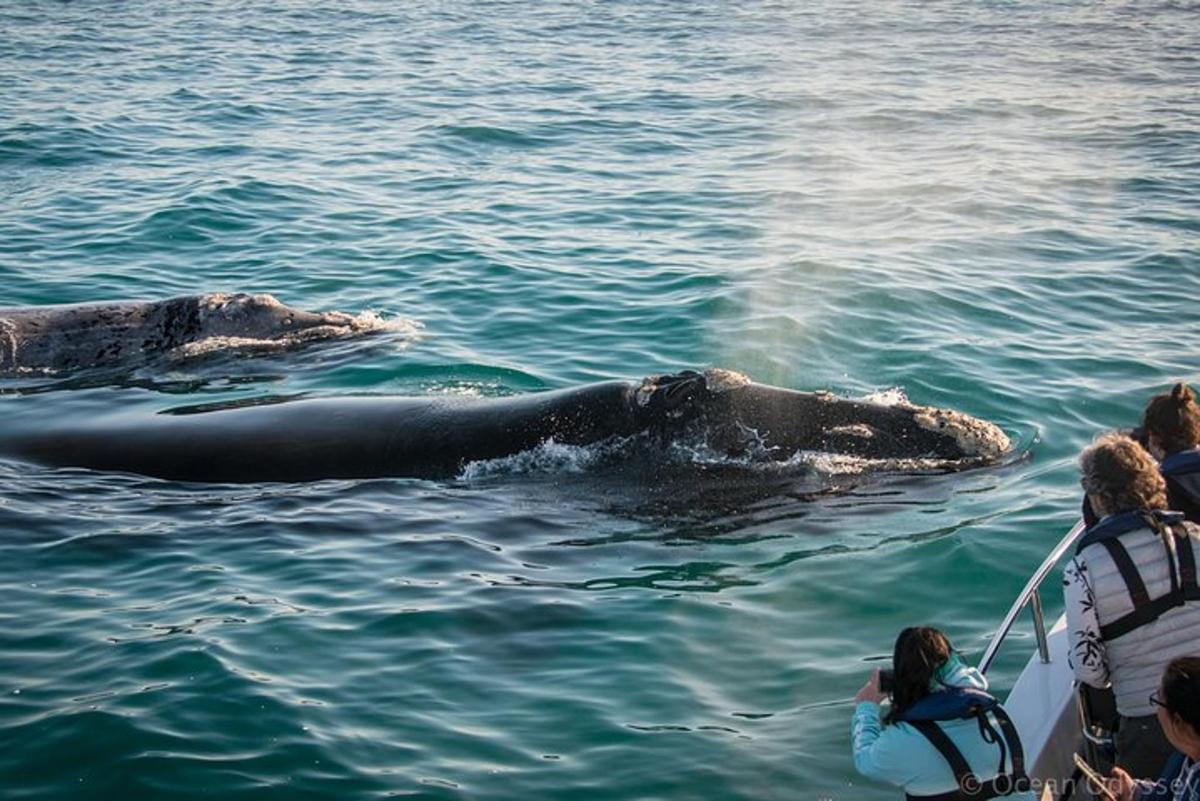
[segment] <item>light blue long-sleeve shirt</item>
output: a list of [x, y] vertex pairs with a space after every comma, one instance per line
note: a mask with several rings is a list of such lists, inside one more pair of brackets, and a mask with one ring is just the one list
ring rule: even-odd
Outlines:
[[[907, 794], [932, 795], [957, 790], [957, 784], [949, 763], [924, 735], [911, 725], [902, 722], [886, 726], [882, 725], [880, 705], [864, 701], [856, 706], [851, 731], [855, 769], [864, 776], [902, 787]], [[984, 741], [976, 719], [937, 722], [961, 752], [976, 776], [983, 782], [999, 775], [1000, 748], [998, 744]], [[986, 690], [988, 685], [985, 677], [976, 669], [960, 662], [956, 659], [942, 680], [948, 686]], [[1033, 801], [1033, 793], [1019, 793], [1005, 797], [1016, 801]], [[1011, 772], [1011, 763], [1006, 760], [1003, 773]]]

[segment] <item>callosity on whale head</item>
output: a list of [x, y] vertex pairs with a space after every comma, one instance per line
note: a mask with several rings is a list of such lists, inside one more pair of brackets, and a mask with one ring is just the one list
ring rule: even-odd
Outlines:
[[952, 438], [965, 457], [975, 457], [985, 461], [997, 461], [1012, 450], [1012, 444], [1008, 436], [995, 424], [954, 410], [920, 406], [905, 403], [901, 405], [912, 412], [914, 422], [919, 426]]
[[638, 404], [698, 430], [708, 444], [733, 454], [751, 447], [777, 461], [788, 461], [804, 454], [829, 454], [865, 460], [881, 469], [957, 469], [995, 463], [1011, 450], [1010, 440], [998, 426], [957, 411], [916, 405], [906, 401], [887, 403], [839, 397], [827, 392], [804, 392], [755, 383], [737, 372], [711, 369], [703, 373], [688, 372], [673, 376], [653, 376], [645, 381], [637, 394]]
[[250, 339], [268, 339], [321, 337], [355, 332], [363, 328], [359, 317], [341, 312], [310, 312], [288, 307], [269, 294], [235, 294], [213, 293], [202, 297], [199, 307], [202, 328], [209, 337], [242, 337]]

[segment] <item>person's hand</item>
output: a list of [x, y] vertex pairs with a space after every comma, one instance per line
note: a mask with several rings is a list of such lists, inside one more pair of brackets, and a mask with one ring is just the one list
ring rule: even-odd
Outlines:
[[1136, 787], [1133, 779], [1130, 774], [1120, 767], [1113, 767], [1110, 773], [1110, 779], [1106, 782], [1108, 790], [1121, 801], [1133, 801]]
[[876, 668], [872, 672], [871, 676], [859, 691], [855, 697], [855, 703], [869, 702], [879, 704], [886, 698], [886, 694], [880, 690], [879, 683], [880, 669]]

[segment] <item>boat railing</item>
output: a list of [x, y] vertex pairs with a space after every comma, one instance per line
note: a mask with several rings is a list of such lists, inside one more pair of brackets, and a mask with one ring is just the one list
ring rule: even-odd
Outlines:
[[1040, 566], [1030, 578], [1021, 593], [1011, 607], [997, 630], [979, 662], [978, 669], [985, 674], [997, 655], [1002, 644], [1025, 606], [1031, 607], [1039, 658], [1042, 663], [1050, 663], [1050, 657], [1043, 609], [1039, 590], [1040, 586], [1062, 557], [1073, 545], [1084, 530], [1083, 522], [1079, 521], [1071, 529], [1048, 555]]

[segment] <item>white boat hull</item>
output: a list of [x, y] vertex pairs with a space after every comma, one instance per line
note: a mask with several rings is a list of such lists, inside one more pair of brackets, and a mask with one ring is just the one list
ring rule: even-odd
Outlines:
[[1047, 633], [1050, 661], [1044, 664], [1035, 652], [1022, 671], [1004, 704], [1018, 731], [1024, 748], [1027, 773], [1033, 779], [1038, 799], [1055, 799], [1059, 797], [1074, 769], [1072, 757], [1082, 746], [1082, 734], [1075, 693], [1074, 677], [1067, 661], [1068, 640], [1065, 617], [1060, 617]]

